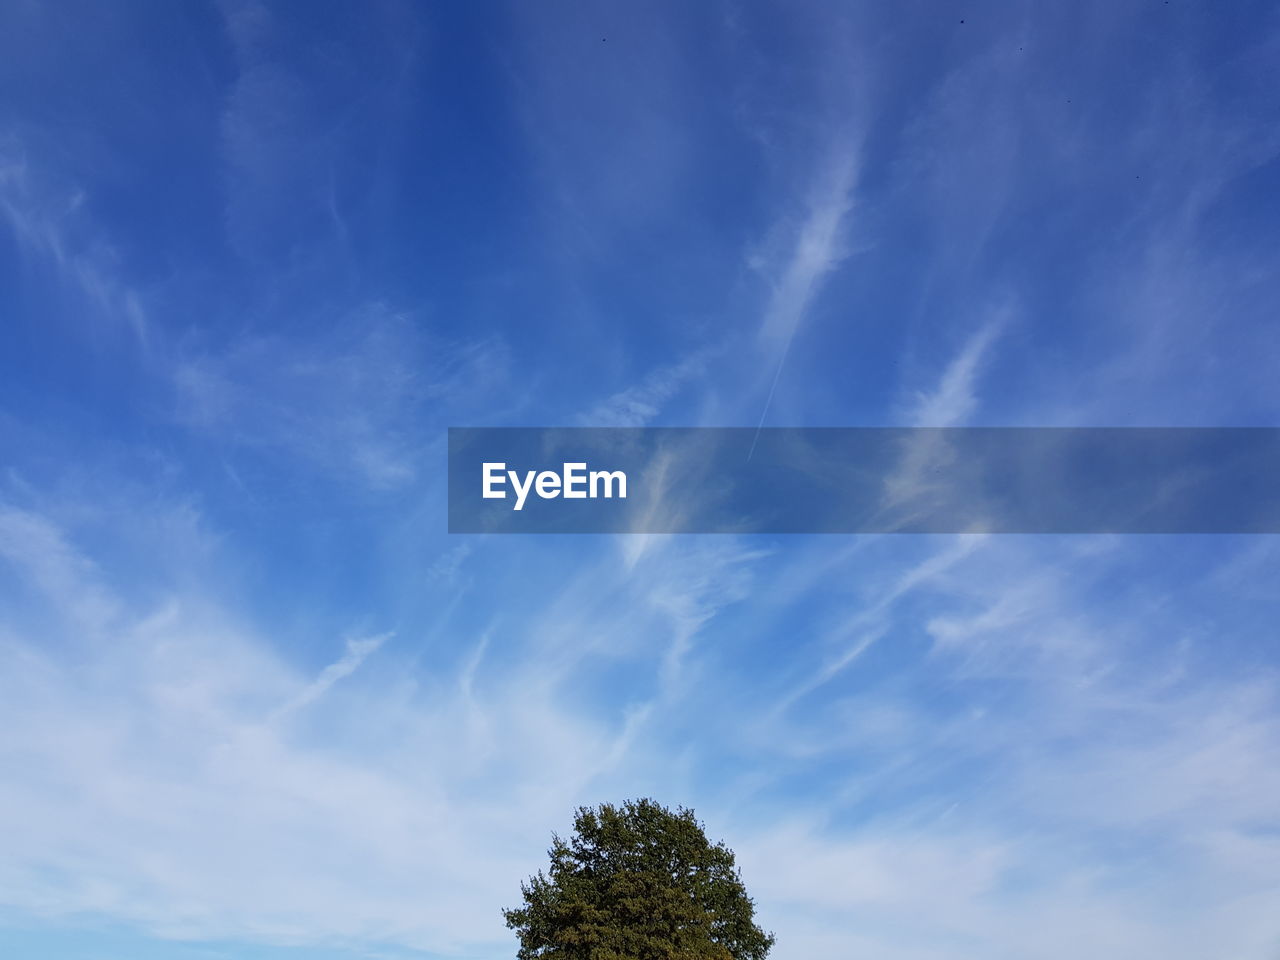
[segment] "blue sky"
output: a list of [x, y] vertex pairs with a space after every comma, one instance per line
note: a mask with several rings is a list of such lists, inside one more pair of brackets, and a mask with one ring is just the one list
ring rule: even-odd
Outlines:
[[466, 425], [1276, 425], [1279, 421], [1280, 11], [1255, 2], [631, 4], [16, 3], [0, 10], [0, 955], [61, 960], [511, 957], [516, 943], [499, 919], [576, 805], [643, 795], [690, 806], [735, 850], [780, 960], [1141, 957], [1265, 960], [1280, 952], [1280, 544], [1273, 537], [449, 537], [445, 532], [445, 428]]

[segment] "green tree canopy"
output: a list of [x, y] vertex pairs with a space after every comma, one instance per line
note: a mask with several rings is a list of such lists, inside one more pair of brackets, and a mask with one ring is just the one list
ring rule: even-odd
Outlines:
[[743, 885], [732, 852], [722, 843], [711, 844], [692, 811], [682, 808], [670, 811], [650, 799], [577, 810], [572, 838], [568, 842], [553, 834], [550, 872], [540, 871], [522, 885], [524, 906], [503, 911], [508, 927], [515, 929], [520, 939], [519, 960], [764, 960], [775, 940], [753, 922], [754, 906]]

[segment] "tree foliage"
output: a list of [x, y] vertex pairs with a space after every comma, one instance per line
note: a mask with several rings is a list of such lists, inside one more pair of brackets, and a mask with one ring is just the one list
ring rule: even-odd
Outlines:
[[710, 844], [692, 810], [669, 810], [651, 800], [643, 799], [616, 806], [582, 807], [576, 813], [573, 836], [567, 842], [554, 834], [549, 872], [541, 871], [522, 885], [524, 906], [503, 911], [508, 927], [515, 929], [520, 939], [519, 960], [764, 960], [775, 940], [753, 923], [754, 905], [744, 888], [731, 851], [723, 843]]

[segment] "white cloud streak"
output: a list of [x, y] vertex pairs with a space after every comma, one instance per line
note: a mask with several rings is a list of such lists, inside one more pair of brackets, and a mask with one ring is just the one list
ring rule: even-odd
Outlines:
[[846, 219], [853, 207], [853, 197], [858, 171], [857, 151], [847, 146], [832, 150], [825, 168], [817, 179], [789, 253], [777, 276], [772, 279], [773, 289], [763, 315], [759, 332], [760, 340], [771, 349], [785, 351], [821, 287], [822, 279], [846, 257]]
[[0, 133], [0, 212], [27, 255], [52, 267], [57, 277], [93, 307], [96, 314], [125, 328], [134, 343], [146, 350], [150, 337], [150, 323], [141, 293], [119, 279], [115, 253], [86, 219], [82, 209], [85, 197], [81, 190], [44, 183], [36, 174], [19, 137]]
[[323, 669], [314, 681], [275, 713], [273, 718], [278, 719], [313, 703], [324, 695], [333, 685], [356, 671], [365, 660], [394, 635], [388, 633], [369, 637], [347, 639], [345, 653], [341, 658]]

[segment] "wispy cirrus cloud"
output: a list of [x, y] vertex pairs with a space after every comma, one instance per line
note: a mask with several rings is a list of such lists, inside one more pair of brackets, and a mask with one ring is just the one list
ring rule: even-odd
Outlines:
[[38, 162], [31, 159], [20, 136], [0, 134], [0, 211], [24, 253], [38, 266], [51, 269], [58, 280], [86, 302], [97, 316], [123, 327], [136, 344], [145, 348], [149, 338], [149, 323], [144, 299], [138, 290], [120, 278], [117, 253], [88, 218], [83, 208], [85, 196], [82, 189], [49, 182]]
[[269, 336], [246, 336], [225, 349], [189, 350], [175, 363], [172, 375], [178, 421], [230, 443], [264, 451], [282, 450], [333, 472], [353, 474], [375, 489], [391, 489], [413, 480], [422, 468], [426, 445], [420, 434], [423, 415], [466, 416], [488, 392], [503, 388], [510, 364], [504, 344], [495, 338], [453, 344], [423, 334], [412, 319], [373, 302], [319, 331], [306, 345]]
[[[954, 956], [979, 945], [985, 955], [1065, 958], [1087, 948], [1101, 954], [1162, 951], [1191, 959], [1213, 944], [1246, 956], [1265, 955], [1277, 934], [1244, 904], [1280, 880], [1275, 870], [1259, 872], [1247, 837], [1266, 837], [1276, 821], [1266, 804], [1267, 779], [1251, 772], [1280, 750], [1274, 723], [1278, 677], [1199, 677], [1178, 670], [1153, 678], [1155, 663], [1170, 669], [1184, 657], [1170, 610], [1127, 601], [1103, 610], [1091, 585], [1144, 561], [1116, 542], [1106, 551], [1082, 541], [1069, 560], [1047, 542], [1024, 545], [996, 538], [942, 564], [925, 562], [915, 580], [868, 588], [855, 609], [866, 610], [882, 595], [878, 656], [855, 644], [859, 670], [807, 706], [793, 695], [782, 702], [787, 711], [757, 730], [761, 745], [790, 758], [791, 778], [839, 759], [844, 776], [822, 781], [829, 803], [780, 814], [785, 824], [748, 836], [743, 865], [777, 905], [769, 917], [798, 956], [828, 935], [824, 951], [873, 944], [893, 957]], [[929, 609], [955, 611], [933, 617], [923, 646], [912, 628]], [[1085, 925], [1078, 935], [1047, 935], [1070, 917]], [[804, 877], [778, 874], [790, 848]], [[1202, 907], [1184, 917], [1178, 905], [1190, 894]], [[838, 934], [850, 916], [860, 918], [856, 933]], [[782, 782], [755, 791], [792, 795]], [[937, 889], [906, 880], [937, 877]], [[871, 553], [858, 567], [881, 565]], [[931, 869], [919, 859], [939, 857]], [[1201, 661], [1211, 648], [1197, 645]]]
[[858, 151], [854, 146], [841, 145], [831, 149], [823, 167], [819, 169], [786, 253], [780, 263], [772, 265], [757, 254], [752, 265], [767, 274], [772, 288], [760, 325], [759, 336], [762, 343], [772, 350], [786, 350], [821, 286], [824, 277], [847, 256], [847, 218], [853, 208], [858, 169]]
[[1007, 324], [1007, 311], [1002, 311], [999, 316], [983, 323], [969, 338], [959, 352], [947, 365], [934, 389], [918, 393], [906, 416], [909, 425], [919, 427], [942, 427], [961, 426], [968, 422], [979, 406], [977, 387], [986, 360], [993, 345]]
[[[813, 578], [784, 602], [786, 674], [807, 660], [816, 672], [773, 713], [761, 712], [776, 678], [739, 667], [758, 639], [739, 628], [760, 609], [747, 601], [783, 565], [794, 579], [796, 560], [744, 540], [662, 541], [634, 563], [610, 549], [534, 577], [455, 661], [450, 648], [432, 648], [432, 672], [401, 672], [409, 648], [369, 636], [317, 671], [281, 654], [211, 596], [172, 590], [158, 608], [115, 596], [72, 532], [32, 512], [5, 513], [8, 567], [60, 609], [69, 596], [102, 596], [90, 615], [66, 620], [80, 656], [57, 657], [13, 618], [3, 623], [5, 751], [26, 773], [5, 795], [4, 814], [26, 824], [0, 875], [6, 901], [54, 918], [70, 908], [122, 918], [159, 936], [334, 945], [376, 942], [426, 950], [500, 951], [499, 888], [534, 869], [547, 831], [577, 802], [638, 792], [686, 797], [735, 848], [785, 957], [875, 943], [888, 957], [950, 956], [978, 942], [987, 953], [1065, 958], [1078, 949], [1147, 951], [1164, 945], [1188, 960], [1208, 941], [1249, 950], [1268, 935], [1246, 899], [1278, 881], [1247, 838], [1272, 822], [1262, 771], [1275, 767], [1275, 678], [1151, 672], [1186, 656], [1169, 627], [1197, 628], [1175, 609], [1119, 597], [1110, 608], [1092, 599], [1094, 581], [1118, 582], [1147, 563], [1147, 551], [1081, 545], [1069, 559], [1050, 544], [967, 538], [939, 544], [903, 575], [904, 542], [881, 537], [861, 552], [820, 550], [809, 559]], [[1156, 857], [1097, 873], [1097, 844], [1125, 844], [1137, 830]], [[828, 634], [804, 626], [814, 591], [834, 582], [852, 590], [845, 607], [827, 608]], [[1216, 550], [1243, 588], [1268, 574], [1272, 557]], [[1184, 912], [1166, 865], [1213, 888], [1203, 911]], [[463, 556], [473, 583], [500, 575], [503, 552]], [[1070, 920], [1089, 929], [1077, 939], [1043, 934]], [[760, 779], [746, 791], [736, 778], [750, 769]], [[743, 751], [752, 762], [717, 767]], [[870, 630], [875, 652], [857, 643]]]
[[647, 425], [660, 415], [665, 405], [682, 391], [705, 376], [712, 351], [703, 349], [692, 352], [676, 363], [663, 366], [651, 371], [637, 384], [612, 395], [580, 417], [580, 423], [585, 426], [610, 427], [639, 427]]
[[[781, 960], [840, 958], [1268, 957], [1275, 953], [1277, 704], [1275, 549], [1229, 538], [447, 538], [437, 506], [444, 425], [577, 418], [586, 424], [754, 424], [769, 400], [795, 422], [981, 423], [1264, 422], [1275, 411], [1270, 92], [1277, 22], [1123, 3], [954, 17], [800, 4], [781, 18], [767, 7], [523, 8], [512, 15], [379, 4], [363, 20], [243, 2], [162, 22], [76, 8], [89, 47], [63, 47], [56, 16], [27, 5], [0, 12], [0, 65], [17, 131], [0, 169], [0, 213], [15, 240], [0, 292], [19, 329], [0, 353], [0, 447], [0, 810], [0, 953], [102, 955], [107, 928], [132, 940], [119, 954], [510, 956], [500, 916], [576, 804], [643, 795], [693, 806], [739, 856]], [[102, 330], [137, 346], [131, 297], [146, 333], [145, 364], [83, 361]], [[44, 335], [67, 290], [79, 321]], [[933, 455], [905, 460], [916, 493]], [[674, 453], [654, 470], [683, 483]]]
[[351, 177], [351, 167], [377, 163], [372, 157], [394, 133], [382, 121], [399, 111], [403, 78], [417, 57], [421, 26], [393, 3], [368, 10], [368, 27], [301, 59], [289, 53], [289, 27], [275, 7], [253, 0], [223, 0], [218, 5], [234, 59], [235, 75], [217, 120], [221, 150], [226, 237], [237, 254], [254, 267], [269, 264], [286, 277], [321, 268], [350, 276], [359, 271], [349, 218], [367, 214], [371, 200], [382, 185], [378, 177]]
[[[686, 699], [689, 645], [722, 606], [745, 595], [727, 574], [746, 559], [712, 550], [626, 568], [618, 556], [586, 569], [548, 598], [532, 594], [517, 622], [481, 639], [468, 658], [428, 679], [400, 673], [406, 656], [380, 634], [346, 642], [344, 654], [315, 673], [280, 653], [209, 594], [171, 583], [155, 607], [116, 595], [69, 532], [41, 515], [9, 509], [2, 515], [7, 570], [37, 587], [48, 608], [68, 610], [71, 597], [101, 597], [83, 616], [46, 620], [40, 640], [18, 619], [0, 619], [5, 759], [24, 771], [5, 791], [0, 817], [27, 825], [24, 841], [8, 849], [0, 874], [0, 895], [9, 907], [56, 919], [72, 911], [122, 920], [166, 939], [248, 939], [275, 944], [378, 944], [436, 951], [494, 950], [503, 939], [498, 912], [539, 857], [546, 833], [576, 803], [667, 778], [648, 723], [658, 705]], [[583, 679], [609, 661], [635, 664], [643, 681], [630, 697], [611, 703], [573, 693]], [[628, 635], [610, 627], [618, 602], [644, 613]], [[63, 643], [75, 656], [49, 652]]]
[[368, 657], [375, 653], [393, 634], [388, 633], [369, 637], [350, 638], [345, 641], [345, 651], [342, 657], [325, 667], [312, 682], [295, 697], [276, 711], [272, 719], [278, 719], [287, 714], [304, 708], [319, 699], [335, 684], [354, 673]]

